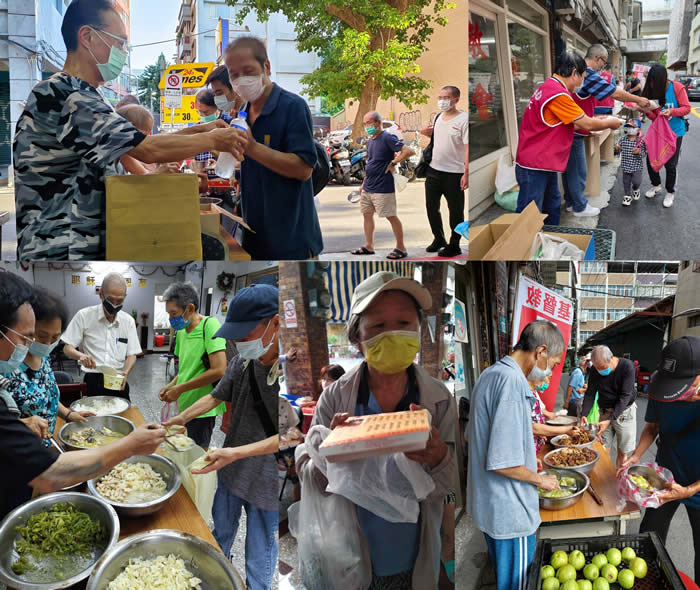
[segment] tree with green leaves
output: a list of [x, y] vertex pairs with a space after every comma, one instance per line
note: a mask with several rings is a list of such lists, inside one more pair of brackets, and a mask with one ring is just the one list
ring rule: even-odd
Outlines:
[[143, 73], [138, 77], [138, 89], [136, 94], [141, 104], [151, 109], [156, 119], [159, 119], [160, 111], [160, 91], [158, 87], [161, 77], [161, 72], [157, 63], [146, 67]]
[[364, 134], [362, 119], [364, 114], [375, 109], [379, 99], [395, 98], [411, 109], [415, 104], [427, 103], [428, 96], [425, 91], [431, 87], [431, 81], [422, 79], [417, 61], [424, 52], [436, 28], [447, 25], [446, 11], [456, 7], [456, 3], [443, 0], [256, 0], [242, 6], [234, 0], [226, 0], [227, 4], [238, 7], [237, 18], [240, 25], [248, 14], [254, 13], [261, 22], [267, 21], [272, 13], [281, 12], [294, 25], [299, 50], [319, 54], [322, 64], [316, 71], [303, 77], [304, 91], [310, 98], [323, 97], [328, 105], [344, 104], [346, 100], [359, 101], [359, 108], [353, 124], [353, 138]]

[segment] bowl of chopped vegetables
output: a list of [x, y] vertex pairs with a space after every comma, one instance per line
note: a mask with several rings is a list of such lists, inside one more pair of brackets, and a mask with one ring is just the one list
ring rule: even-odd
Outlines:
[[627, 468], [624, 473], [624, 477], [628, 479], [644, 494], [650, 495], [656, 492], [664, 490], [666, 486], [666, 480], [662, 477], [651, 467], [644, 465], [634, 465]]
[[590, 484], [590, 480], [586, 474], [576, 471], [568, 469], [548, 469], [541, 472], [545, 475], [552, 475], [556, 476], [559, 484], [559, 489], [550, 491], [546, 491], [538, 488], [540, 508], [548, 510], [562, 510], [574, 505], [580, 501]]
[[8, 514], [0, 525], [0, 580], [10, 587], [25, 590], [54, 590], [67, 588], [88, 577], [98, 559], [119, 540], [120, 524], [115, 510], [104, 501], [84, 493], [70, 492], [57, 492], [38, 497], [18, 507]]
[[151, 514], [161, 509], [180, 487], [181, 479], [179, 470], [171, 460], [158, 455], [147, 455], [133, 456], [121, 462], [104, 475], [87, 481], [89, 493], [104, 500], [113, 506], [119, 514], [129, 517], [135, 517]]
[[87, 583], [86, 590], [132, 590], [137, 587], [158, 588], [165, 590], [245, 590], [246, 586], [241, 577], [219, 549], [200, 538], [177, 530], [160, 529], [132, 536], [118, 543], [97, 562]]

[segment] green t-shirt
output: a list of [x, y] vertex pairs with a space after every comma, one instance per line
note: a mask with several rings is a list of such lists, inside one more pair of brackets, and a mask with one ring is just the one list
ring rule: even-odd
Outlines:
[[[189, 381], [197, 377], [206, 371], [202, 358], [204, 353], [210, 354], [226, 350], [226, 341], [222, 338], [212, 338], [222, 325], [215, 317], [206, 318], [204, 316], [195, 329], [189, 333], [184, 329], [177, 332], [176, 337], [175, 354], [179, 359], [179, 369], [177, 381], [178, 385]], [[178, 399], [178, 406], [180, 413], [188, 408], [204, 396], [212, 392], [213, 388], [212, 383], [202, 387], [184, 392]], [[225, 412], [225, 404], [221, 403], [213, 409], [199, 417], [216, 416]], [[206, 322], [206, 338], [202, 333]]]

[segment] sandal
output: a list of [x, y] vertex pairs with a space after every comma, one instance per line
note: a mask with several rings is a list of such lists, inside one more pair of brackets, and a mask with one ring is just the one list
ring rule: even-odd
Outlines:
[[387, 256], [387, 259], [396, 260], [406, 258], [408, 255], [408, 253], [400, 250], [398, 248], [394, 248]]
[[352, 251], [351, 252], [352, 255], [374, 255], [375, 253], [376, 252], [370, 250], [363, 246], [361, 247], [356, 249]]
[[626, 194], [623, 198], [622, 203], [623, 206], [630, 206], [633, 200], [631, 196], [627, 195]]

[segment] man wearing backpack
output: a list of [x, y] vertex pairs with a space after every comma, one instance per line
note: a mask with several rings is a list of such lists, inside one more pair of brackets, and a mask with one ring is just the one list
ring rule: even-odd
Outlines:
[[[445, 86], [440, 91], [438, 98], [438, 107], [442, 112], [436, 119], [433, 126], [421, 130], [422, 134], [431, 137], [432, 151], [432, 159], [427, 169], [425, 187], [427, 215], [434, 238], [432, 243], [426, 248], [426, 252], [437, 252], [439, 257], [454, 257], [462, 253], [459, 244], [461, 236], [453, 230], [464, 221], [465, 190], [468, 186], [469, 144], [469, 120], [468, 113], [458, 110], [456, 106], [460, 99], [460, 90], [454, 86]], [[449, 224], [451, 231], [449, 245], [445, 238], [440, 210], [441, 199], [443, 194], [447, 202], [449, 213]]]

